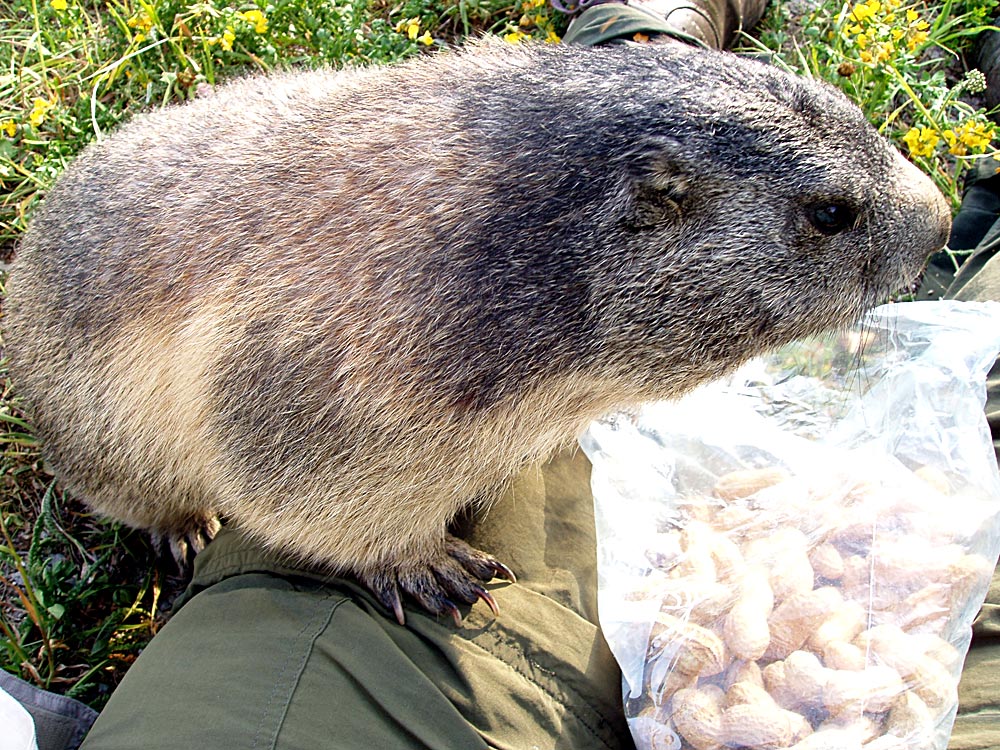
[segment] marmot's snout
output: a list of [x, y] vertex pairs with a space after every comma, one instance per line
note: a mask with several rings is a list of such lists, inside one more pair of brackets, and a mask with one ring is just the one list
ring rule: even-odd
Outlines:
[[909, 246], [900, 248], [910, 256], [904, 260], [905, 271], [911, 276], [903, 281], [908, 284], [922, 269], [931, 254], [942, 249], [948, 242], [951, 226], [951, 212], [949, 204], [940, 191], [927, 175], [897, 152], [896, 156], [901, 164], [902, 177], [898, 190], [903, 206], [898, 220], [901, 233], [905, 235], [904, 242], [908, 242]]

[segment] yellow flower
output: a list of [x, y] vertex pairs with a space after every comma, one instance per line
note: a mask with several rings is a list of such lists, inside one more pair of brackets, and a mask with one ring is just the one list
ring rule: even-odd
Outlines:
[[884, 62], [889, 60], [895, 51], [895, 49], [891, 42], [886, 42], [875, 47], [875, 58], [876, 62]]
[[38, 127], [45, 121], [48, 111], [55, 106], [56, 99], [54, 94], [49, 100], [36, 97], [33, 101], [33, 105], [31, 113], [29, 115], [29, 121], [34, 127]]
[[893, 28], [890, 32], [890, 36], [894, 42], [898, 42], [904, 35], [904, 31], [898, 28]]
[[880, 11], [882, 6], [879, 0], [867, 0], [867, 2], [855, 4], [852, 9], [851, 16], [856, 22], [864, 22], [872, 16]]
[[988, 147], [994, 136], [994, 130], [992, 126], [986, 125], [980, 121], [970, 120], [962, 125], [959, 129], [957, 135], [959, 140], [968, 147], [979, 151], [983, 151]]
[[516, 30], [511, 32], [504, 35], [504, 40], [512, 44], [519, 44], [521, 40], [527, 37], [528, 35]]
[[396, 33], [405, 33], [410, 40], [417, 40], [420, 33], [420, 19], [416, 17], [411, 18], [402, 20], [396, 24], [395, 29]]
[[433, 45], [434, 41], [429, 31], [425, 31], [423, 35], [417, 38], [418, 42], [428, 46]]
[[970, 120], [953, 130], [946, 130], [943, 134], [950, 147], [950, 153], [960, 156], [966, 155], [970, 149], [979, 153], [984, 152], [989, 146], [994, 136], [994, 128], [980, 121]]
[[863, 50], [859, 53], [859, 57], [862, 62], [869, 63], [873, 62], [873, 57], [870, 51]]
[[936, 132], [929, 128], [921, 128], [913, 127], [901, 138], [906, 144], [910, 153], [915, 156], [931, 156], [936, 148], [940, 138]]
[[50, 0], [50, 4], [53, 9], [57, 11], [63, 11], [67, 10], [68, 5], [66, 0]]
[[235, 34], [232, 29], [226, 28], [220, 40], [220, 43], [223, 50], [228, 51], [232, 50], [233, 41], [235, 40]]
[[907, 42], [907, 47], [911, 52], [917, 50], [915, 49], [925, 43], [928, 38], [928, 33], [925, 31], [915, 31], [908, 35]]
[[246, 11], [237, 14], [248, 23], [254, 26], [254, 29], [257, 34], [264, 34], [268, 28], [268, 22], [263, 12], [257, 9]]
[[553, 29], [549, 29], [545, 41], [547, 43], [553, 44], [557, 44], [561, 42], [561, 38]]
[[9, 138], [13, 138], [16, 134], [17, 130], [17, 126], [13, 120], [7, 120], [0, 123], [0, 130], [6, 133]]
[[906, 14], [906, 19], [909, 24], [919, 19], [919, 14], [915, 10], [911, 9], [907, 9]]
[[860, 34], [856, 37], [855, 41], [858, 47], [863, 50], [866, 49], [868, 42], [868, 38], [866, 34]]
[[859, 35], [863, 33], [863, 27], [859, 24], [854, 24], [847, 27], [846, 30], [849, 34]]
[[967, 152], [967, 148], [965, 144], [959, 142], [955, 132], [950, 129], [946, 129], [943, 133], [945, 139], [949, 146], [949, 153], [958, 156], [964, 156]]
[[142, 33], [148, 33], [152, 26], [152, 20], [145, 11], [141, 11], [135, 15], [134, 15], [127, 20], [127, 26], [130, 28], [137, 29]]
[[989, 147], [990, 143], [993, 139], [993, 128], [967, 136], [965, 141], [971, 148], [975, 148], [984, 151]]

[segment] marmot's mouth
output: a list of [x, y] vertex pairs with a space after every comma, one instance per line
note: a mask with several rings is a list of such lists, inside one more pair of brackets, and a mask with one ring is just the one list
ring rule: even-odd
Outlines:
[[926, 262], [915, 272], [904, 274], [901, 279], [896, 279], [889, 283], [886, 288], [884, 298], [879, 300], [876, 304], [880, 304], [884, 302], [889, 302], [904, 301], [915, 296], [917, 291], [922, 283], [926, 269]]

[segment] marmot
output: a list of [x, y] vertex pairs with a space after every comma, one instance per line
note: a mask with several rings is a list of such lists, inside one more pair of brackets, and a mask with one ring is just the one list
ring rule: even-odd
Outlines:
[[916, 277], [927, 255], [947, 242], [949, 209], [931, 182], [882, 139], [840, 92], [762, 63], [678, 44], [597, 48], [483, 43], [390, 67], [289, 73], [239, 80], [200, 100], [144, 115], [84, 151], [48, 195], [23, 240], [9, 282], [5, 337], [16, 385], [28, 401], [50, 465], [66, 486], [104, 514], [174, 538], [197, 537], [219, 515], [296, 561], [360, 577], [402, 621], [398, 589], [410, 593], [430, 612], [456, 614], [455, 603], [489, 597], [478, 582], [506, 569], [446, 533], [450, 521], [469, 503], [487, 503], [519, 467], [572, 440], [589, 421], [617, 407], [676, 396], [776, 345], [845, 323]]

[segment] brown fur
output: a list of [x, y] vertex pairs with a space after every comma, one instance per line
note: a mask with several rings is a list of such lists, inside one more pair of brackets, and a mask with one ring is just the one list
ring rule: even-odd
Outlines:
[[[447, 562], [445, 530], [460, 508], [489, 499], [524, 463], [570, 441], [587, 422], [612, 408], [679, 394], [771, 346], [848, 321], [913, 276], [948, 236], [948, 209], [932, 184], [885, 143], [838, 93], [753, 62], [672, 45], [640, 50], [486, 46], [386, 69], [289, 74], [240, 81], [192, 104], [143, 116], [82, 155], [53, 190], [25, 239], [12, 275], [6, 335], [16, 379], [31, 403], [52, 464], [66, 484], [104, 513], [169, 536], [195, 533], [219, 513], [278, 551], [372, 581], [390, 607], [396, 582], [435, 612], [482, 594]], [[817, 208], [832, 204], [851, 219], [841, 227], [818, 226]], [[484, 570], [451, 550], [478, 577]]]

